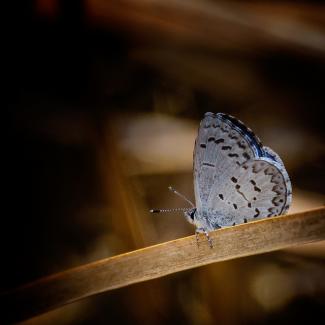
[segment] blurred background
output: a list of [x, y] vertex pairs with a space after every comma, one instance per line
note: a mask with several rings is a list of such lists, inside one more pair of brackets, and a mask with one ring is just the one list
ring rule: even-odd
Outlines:
[[[2, 266], [1, 291], [5, 291], [44, 276], [72, 267], [146, 246], [193, 234], [194, 230], [181, 214], [149, 215], [149, 208], [185, 207], [183, 202], [166, 189], [170, 184], [193, 200], [192, 152], [199, 122], [206, 111], [229, 113], [242, 120], [258, 134], [263, 143], [277, 151], [283, 159], [293, 183], [293, 202], [290, 212], [302, 211], [325, 204], [325, 145], [324, 141], [325, 75], [325, 8], [321, 1], [284, 1], [150, 0], [36, 0], [13, 4], [3, 10], [5, 36], [2, 42], [5, 115], [2, 121], [5, 131], [4, 204], [0, 229]], [[163, 278], [97, 295], [28, 320], [24, 324], [174, 324], [265, 324], [316, 323], [325, 317], [325, 242], [278, 252], [225, 262], [179, 273]]]

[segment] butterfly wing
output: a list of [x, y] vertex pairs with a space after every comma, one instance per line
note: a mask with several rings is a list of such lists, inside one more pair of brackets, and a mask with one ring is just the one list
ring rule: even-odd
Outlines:
[[[207, 208], [208, 200], [213, 184], [217, 183], [221, 186], [226, 177], [225, 173], [231, 173], [231, 169], [236, 169], [242, 164], [258, 154], [258, 143], [249, 142], [241, 133], [239, 128], [235, 129], [225, 115], [221, 114], [206, 113], [204, 118], [201, 122], [195, 144], [193, 162], [194, 160], [194, 183], [196, 206], [198, 210]], [[236, 153], [233, 149], [234, 147], [238, 148]]]
[[198, 215], [208, 217], [213, 225], [224, 226], [245, 222], [251, 219], [256, 219], [285, 213], [289, 207], [291, 200], [291, 185], [288, 175], [282, 162], [278, 155], [268, 148], [263, 146], [257, 137], [241, 122], [230, 116], [220, 113], [216, 114], [207, 113], [201, 122], [194, 152], [194, 186]]

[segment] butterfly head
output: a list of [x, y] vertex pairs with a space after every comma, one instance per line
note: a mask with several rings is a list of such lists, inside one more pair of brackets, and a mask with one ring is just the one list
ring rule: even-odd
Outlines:
[[184, 212], [185, 217], [189, 223], [194, 224], [195, 224], [196, 214], [196, 210], [197, 212], [196, 208], [191, 208], [193, 209], [190, 209]]

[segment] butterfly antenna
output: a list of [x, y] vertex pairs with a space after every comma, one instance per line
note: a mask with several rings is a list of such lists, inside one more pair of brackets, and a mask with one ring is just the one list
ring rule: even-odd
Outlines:
[[180, 197], [190, 204], [192, 208], [195, 208], [194, 204], [182, 194], [175, 190], [173, 187], [169, 186], [168, 189], [172, 192]]
[[192, 208], [175, 208], [171, 209], [153, 209], [149, 210], [151, 214], [152, 213], [165, 213], [174, 212], [178, 212], [182, 211], [182, 212], [190, 210]]

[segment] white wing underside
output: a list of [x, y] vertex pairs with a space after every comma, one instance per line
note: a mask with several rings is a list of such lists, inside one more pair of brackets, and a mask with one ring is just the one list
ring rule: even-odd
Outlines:
[[194, 149], [194, 184], [198, 223], [209, 229], [214, 229], [220, 226], [228, 226], [254, 220], [286, 213], [291, 203], [291, 185], [288, 175], [280, 158], [271, 149], [262, 146], [257, 137], [238, 120], [236, 126], [226, 115], [207, 113], [200, 126]]

